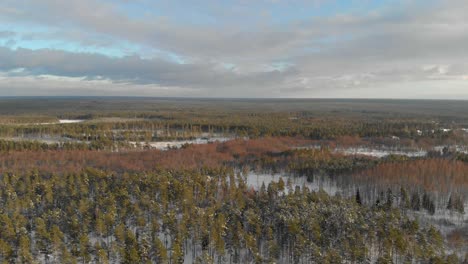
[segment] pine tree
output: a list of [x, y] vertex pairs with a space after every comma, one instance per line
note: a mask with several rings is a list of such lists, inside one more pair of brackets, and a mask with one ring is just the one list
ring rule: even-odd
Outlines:
[[2, 239], [0, 239], [0, 257], [5, 261], [3, 262], [8, 262], [8, 260], [12, 257], [13, 253], [13, 250], [11, 246], [6, 242]]
[[400, 190], [400, 208], [405, 209], [411, 208], [410, 207], [410, 200], [408, 194], [408, 193], [404, 187], [401, 187]]
[[156, 262], [159, 263], [167, 263], [168, 261], [168, 257], [167, 250], [164, 245], [162, 241], [158, 238], [156, 238], [154, 244], [156, 258]]
[[411, 208], [416, 211], [419, 211], [421, 207], [421, 203], [419, 194], [416, 192], [414, 193], [413, 194], [411, 198]]
[[464, 208], [464, 201], [462, 196], [461, 195], [457, 195], [457, 198], [455, 203], [454, 204], [454, 208], [458, 213], [463, 214], [465, 213]]
[[94, 247], [95, 249], [96, 259], [96, 263], [100, 263], [107, 264], [109, 263], [109, 260], [106, 251], [104, 250], [99, 242], [97, 242]]
[[362, 202], [359, 189], [358, 187], [355, 198], [357, 204], [362, 205]]
[[88, 236], [86, 234], [82, 234], [79, 238], [79, 255], [83, 262], [83, 263], [87, 263], [91, 260], [90, 251], [90, 244]]
[[389, 187], [386, 194], [387, 197], [385, 207], [388, 209], [392, 208], [393, 204], [394, 197], [393, 196], [392, 190]]
[[23, 234], [23, 235], [20, 236], [19, 241], [18, 258], [21, 264], [22, 263], [32, 263], [33, 261], [33, 257], [31, 252], [30, 243], [28, 236]]
[[125, 236], [125, 247], [123, 259], [123, 263], [130, 264], [135, 263], [139, 263], [141, 258], [138, 249], [138, 243], [134, 234], [129, 230], [127, 230]]
[[453, 206], [452, 195], [450, 195], [447, 205], [447, 207], [445, 207], [449, 210], [452, 210], [453, 208]]
[[183, 264], [184, 262], [184, 256], [181, 244], [180, 243], [179, 239], [175, 239], [175, 240], [172, 246], [172, 263], [177, 264]]

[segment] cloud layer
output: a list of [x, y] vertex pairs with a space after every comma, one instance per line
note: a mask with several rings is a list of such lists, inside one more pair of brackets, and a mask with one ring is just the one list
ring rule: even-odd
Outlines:
[[[66, 1], [42, 0], [4, 0], [0, 5], [0, 23], [7, 26], [0, 27], [0, 95], [126, 95], [224, 97], [302, 97], [435, 98], [468, 99], [468, 27], [467, 2], [462, 0], [446, 1], [404, 1], [391, 5], [365, 6], [362, 10], [341, 6], [334, 1], [293, 1], [286, 5], [281, 1], [235, 1], [225, 4], [209, 0], [199, 6], [189, 1], [123, 1], [74, 0]], [[285, 10], [290, 5], [310, 10], [311, 16], [294, 16], [294, 10]], [[338, 6], [331, 12], [323, 12], [330, 8], [331, 2]]]

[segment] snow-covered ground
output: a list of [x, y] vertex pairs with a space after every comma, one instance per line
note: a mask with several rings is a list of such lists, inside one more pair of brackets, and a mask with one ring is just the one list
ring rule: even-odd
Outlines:
[[[460, 145], [456, 145], [454, 146], [448, 146], [449, 150], [458, 152], [468, 154], [468, 146]], [[446, 148], [448, 147], [446, 146], [437, 146], [433, 148], [435, 149], [434, 150], [439, 152], [442, 153], [445, 147]]]
[[76, 119], [59, 119], [58, 122], [50, 122], [36, 123], [33, 125], [48, 125], [61, 124], [65, 124], [80, 123], [85, 121], [86, 120]]
[[[331, 150], [335, 153], [341, 153], [347, 155], [361, 155], [370, 156], [374, 157], [381, 158], [391, 155], [401, 155], [411, 157], [422, 157], [427, 155], [427, 151], [423, 150], [413, 150], [409, 149], [391, 148], [386, 147], [378, 148], [367, 147], [361, 146], [363, 147], [336, 148]], [[317, 145], [311, 145], [313, 146], [301, 147], [296, 149], [319, 149], [323, 146]]]
[[380, 149], [361, 147], [357, 147], [359, 148], [338, 148], [334, 150], [334, 152], [341, 153], [348, 155], [363, 155], [375, 157], [380, 158], [385, 157], [391, 155], [401, 155], [411, 157], [422, 157], [427, 155], [427, 151], [421, 150], [408, 151], [388, 149]]
[[[427, 155], [428, 151], [421, 149], [417, 150], [392, 148], [383, 148], [361, 147], [351, 147], [349, 148], [336, 148], [332, 150], [335, 153], [341, 153], [347, 155], [361, 155], [374, 157], [378, 158], [382, 158], [391, 155], [398, 155], [412, 157], [423, 157]], [[449, 149], [462, 153], [468, 153], [468, 146], [458, 145], [454, 146], [449, 146]], [[432, 149], [435, 151], [441, 152], [448, 146], [437, 146]], [[320, 146], [314, 145], [315, 146], [303, 147], [301, 148], [316, 149], [320, 149]]]
[[[246, 182], [248, 186], [257, 190], [261, 188], [262, 184], [267, 188], [270, 183], [274, 182], [278, 182], [281, 177], [285, 184], [285, 193], [288, 193], [288, 179], [291, 183], [293, 191], [297, 187], [302, 188], [305, 186], [312, 191], [317, 191], [321, 189], [331, 195], [339, 194], [345, 197], [351, 197], [355, 195], [357, 186], [345, 185], [339, 184], [331, 179], [327, 178], [325, 180], [320, 177], [316, 177], [313, 182], [309, 182], [305, 176], [292, 176], [285, 174], [274, 174], [249, 172], [246, 177]], [[418, 212], [408, 210], [407, 213], [411, 218], [417, 218], [420, 222], [424, 224], [437, 226], [444, 235], [445, 235], [456, 229], [468, 228], [468, 213], [461, 214], [442, 209], [438, 209], [434, 215], [430, 215], [427, 211], [423, 210]], [[465, 203], [465, 212], [468, 212], [468, 203]]]
[[59, 122], [61, 124], [79, 123], [83, 122], [86, 120], [72, 119], [60, 119]]
[[[234, 138], [222, 137], [215, 137], [211, 138], [199, 138], [192, 140], [167, 141], [161, 141], [149, 142], [147, 143], [143, 142], [139, 143], [143, 146], [148, 145], [150, 146], [150, 148], [161, 150], [167, 150], [171, 148], [180, 148], [184, 145], [189, 144], [193, 144], [197, 145], [202, 144], [206, 144], [216, 142], [225, 142], [233, 139]], [[137, 143], [137, 142], [128, 142], [136, 147]]]
[[306, 187], [310, 190], [315, 191], [322, 189], [331, 195], [335, 195], [340, 190], [336, 183], [337, 182], [316, 180], [312, 182], [307, 181], [307, 177], [303, 176], [291, 176], [283, 174], [265, 174], [259, 173], [251, 172], [247, 174], [246, 179], [247, 186], [251, 187], [257, 190], [261, 188], [264, 183], [266, 188], [271, 182], [278, 182], [281, 177], [285, 184], [285, 191], [287, 194], [288, 190], [287, 184], [290, 180], [293, 190], [297, 187], [301, 188]]
[[56, 136], [27, 136], [23, 137], [18, 137], [4, 138], [0, 138], [0, 139], [4, 140], [13, 141], [36, 141], [40, 143], [51, 144], [49, 145], [69, 142], [80, 143], [84, 141], [82, 141], [69, 138]]

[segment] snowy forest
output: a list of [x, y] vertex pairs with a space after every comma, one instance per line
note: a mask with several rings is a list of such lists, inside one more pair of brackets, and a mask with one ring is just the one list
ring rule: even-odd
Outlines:
[[0, 262], [5, 263], [362, 263], [468, 263], [468, 106], [461, 102], [448, 105], [442, 102], [375, 100], [232, 100], [84, 98], [78, 99], [55, 98], [44, 102], [38, 99], [0, 99]]

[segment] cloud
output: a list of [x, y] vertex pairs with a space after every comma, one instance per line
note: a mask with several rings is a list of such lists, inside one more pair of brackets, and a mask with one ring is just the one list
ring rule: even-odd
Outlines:
[[[462, 0], [444, 1], [401, 1], [400, 7], [390, 6], [359, 12], [339, 12], [297, 20], [292, 19], [279, 23], [265, 19], [261, 12], [246, 13], [245, 24], [240, 15], [234, 23], [234, 17], [251, 9], [250, 2], [235, 0], [230, 7], [210, 0], [204, 5], [206, 20], [217, 23], [188, 23], [180, 14], [172, 16], [156, 13], [152, 1], [117, 1], [113, 2], [92, 0], [68, 1], [40, 0], [5, 0], [0, 6], [0, 22], [25, 25], [39, 25], [49, 30], [36, 32], [0, 32], [0, 38], [22, 37], [24, 41], [38, 42], [52, 40], [94, 50], [116, 49], [121, 51], [118, 56], [66, 51], [58, 47], [46, 49], [19, 49], [0, 48], [0, 70], [18, 82], [43, 75], [73, 78], [66, 82], [87, 84], [97, 82], [100, 90], [111, 89], [112, 84], [132, 90], [136, 85], [142, 89], [147, 86], [174, 88], [174, 95], [182, 94], [186, 88], [198, 96], [275, 97], [293, 96], [317, 97], [341, 97], [345, 96], [368, 97], [378, 96], [395, 97], [403, 90], [394, 87], [406, 87], [406, 93], [423, 97], [427, 94], [441, 96], [436, 90], [445, 87], [445, 95], [456, 94], [468, 98], [468, 89], [460, 89], [466, 84], [468, 35], [466, 31], [468, 23], [468, 2]], [[147, 7], [149, 13], [130, 14], [121, 4]], [[296, 0], [295, 5], [311, 8], [326, 5], [326, 1], [315, 1], [311, 6]], [[282, 1], [264, 1], [257, 5], [281, 5]], [[53, 83], [49, 77], [41, 81]], [[256, 13], [259, 18], [251, 18]], [[427, 89], [419, 88], [427, 84]], [[83, 89], [83, 94], [91, 91]], [[21, 41], [15, 44], [21, 47]]]
[[[237, 94], [253, 84], [263, 87], [273, 86], [283, 81], [285, 77], [294, 73], [293, 69], [282, 71], [275, 70], [244, 73], [239, 73], [234, 70], [212, 63], [180, 64], [157, 59], [142, 59], [136, 56], [131, 56], [120, 58], [112, 58], [97, 54], [75, 53], [53, 50], [34, 50], [22, 49], [12, 50], [5, 48], [0, 48], [0, 70], [11, 76], [34, 76], [47, 75], [80, 78], [85, 81], [104, 80], [117, 84], [140, 85], [152, 85], [171, 87], [185, 87], [205, 91], [205, 94], [217, 94], [228, 93]], [[237, 93], [232, 93], [231, 89], [239, 89]], [[265, 92], [260, 88], [257, 92]]]
[[10, 38], [15, 36], [16, 35], [15, 32], [9, 31], [0, 31], [0, 39], [5, 38]]
[[0, 89], [4, 89], [3, 96], [75, 96], [79, 95], [96, 96], [128, 96], [131, 89], [132, 95], [145, 96], [197, 96], [198, 90], [194, 89], [179, 87], [167, 87], [151, 84], [146, 85], [121, 83], [115, 83], [108, 80], [83, 80], [83, 78], [50, 76], [46, 75], [33, 76], [25, 75], [12, 76], [8, 74], [0, 74]]
[[[32, 1], [22, 0], [18, 1], [6, 0], [12, 6], [22, 6], [21, 13], [4, 13], [4, 19], [8, 21], [20, 21], [45, 25], [53, 28], [57, 28], [57, 21], [60, 21], [59, 31], [62, 36], [71, 35], [67, 32], [71, 30], [85, 42], [99, 34], [109, 39], [130, 41], [138, 44], [179, 54], [184, 57], [217, 60], [235, 60], [239, 57], [243, 60], [264, 59], [275, 54], [291, 52], [290, 46], [298, 45], [302, 41], [300, 35], [308, 35], [308, 32], [293, 31], [289, 28], [262, 28], [251, 31], [246, 31], [236, 27], [224, 28], [201, 26], [186, 24], [179, 24], [160, 17], [144, 17], [140, 19], [131, 19], [114, 6], [107, 2], [92, 0], [70, 1], [56, 1], [50, 0]], [[47, 10], [44, 12], [36, 12], [36, 10]], [[82, 32], [81, 37], [78, 32]]]

